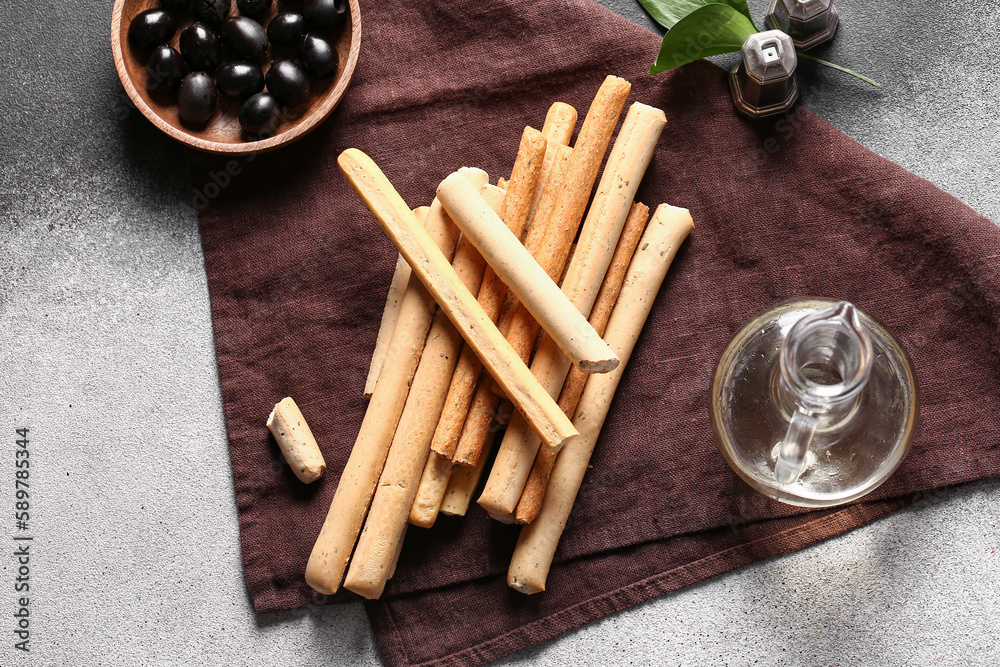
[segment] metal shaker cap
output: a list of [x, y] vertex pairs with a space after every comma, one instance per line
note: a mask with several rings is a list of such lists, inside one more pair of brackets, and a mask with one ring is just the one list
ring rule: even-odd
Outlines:
[[784, 113], [794, 104], [798, 97], [798, 87], [794, 74], [797, 62], [794, 45], [791, 38], [781, 30], [772, 30], [750, 35], [742, 46], [742, 59], [730, 73], [730, 85], [736, 109], [744, 115], [754, 119]]
[[797, 49], [807, 50], [832, 39], [839, 23], [839, 15], [831, 0], [770, 0], [767, 16], [765, 22], [769, 28], [783, 30], [791, 36]]

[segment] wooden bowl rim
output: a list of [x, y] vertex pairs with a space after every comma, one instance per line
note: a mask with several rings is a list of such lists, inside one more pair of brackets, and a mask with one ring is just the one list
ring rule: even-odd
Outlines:
[[217, 154], [239, 154], [267, 152], [293, 142], [306, 135], [326, 119], [340, 103], [353, 77], [360, 52], [361, 28], [359, 0], [348, 0], [350, 9], [352, 33], [348, 59], [344, 71], [334, 87], [327, 93], [327, 97], [319, 107], [311, 112], [307, 119], [288, 131], [263, 140], [232, 143], [205, 140], [172, 126], [155, 113], [137, 91], [125, 68], [121, 24], [125, 0], [115, 0], [111, 24], [111, 43], [114, 62], [118, 76], [129, 98], [145, 117], [159, 129], [178, 141], [198, 149]]

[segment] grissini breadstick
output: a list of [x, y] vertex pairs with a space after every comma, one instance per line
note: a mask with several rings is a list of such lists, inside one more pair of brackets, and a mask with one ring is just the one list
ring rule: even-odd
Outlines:
[[577, 119], [577, 113], [574, 107], [563, 102], [555, 102], [548, 109], [543, 126], [542, 133], [547, 139], [563, 145], [568, 145], [574, 131]]
[[[364, 398], [370, 399], [378, 379], [392, 333], [398, 316], [403, 294], [407, 288], [411, 270], [403, 257], [399, 254], [387, 298], [364, 390]], [[489, 178], [486, 172], [477, 168], [463, 167], [458, 170], [475, 188], [481, 188], [488, 183]], [[420, 207], [414, 211], [422, 221], [426, 218], [428, 207]]]
[[[466, 416], [464, 427], [453, 457], [454, 463], [462, 465], [476, 465], [487, 442], [488, 433], [499, 403], [492, 378], [485, 374], [480, 380]], [[533, 256], [539, 257], [546, 244], [545, 238], [550, 232], [548, 224], [558, 196], [562, 189], [572, 150], [567, 146], [559, 145], [552, 152], [552, 164], [543, 184], [541, 198], [532, 214], [533, 219], [525, 240], [525, 246]], [[511, 316], [517, 311], [518, 303], [512, 292], [507, 294], [502, 307], [498, 328], [506, 336], [509, 329]], [[518, 340], [519, 348], [514, 349], [525, 362], [530, 349], [525, 350], [533, 341], [526, 345], [524, 340]], [[531, 319], [536, 334], [540, 327]], [[551, 155], [547, 147], [546, 159]], [[445, 453], [443, 447], [438, 452]]]
[[[442, 498], [445, 492], [451, 472], [453, 447], [446, 456], [432, 450], [428, 457], [413, 500], [409, 518], [410, 522], [421, 527], [431, 527], [436, 519]], [[432, 445], [443, 429], [448, 430], [446, 422], [451, 411], [453, 420], [456, 409], [461, 409], [462, 422], [459, 422], [459, 432], [468, 406], [468, 400], [455, 396], [456, 392], [461, 393], [471, 368], [478, 375], [483, 367], [469, 346], [464, 346], [452, 376], [432, 440]], [[503, 211], [507, 194], [498, 187], [486, 185], [483, 191], [485, 197], [495, 211]], [[479, 290], [482, 298], [484, 289], [489, 289], [484, 277]], [[460, 248], [456, 253], [455, 265], [458, 265], [458, 256], [465, 239], [459, 243]], [[469, 393], [470, 399], [476, 378], [472, 377]], [[500, 299], [493, 299], [498, 303]], [[483, 261], [480, 255], [479, 262]]]
[[497, 187], [501, 188], [499, 189], [507, 190], [509, 184], [508, 180], [502, 177], [499, 177], [497, 183]]
[[453, 470], [453, 463], [451, 457], [444, 456], [431, 450], [425, 462], [423, 473], [420, 478], [409, 514], [409, 523], [419, 527], [429, 528], [434, 525]]
[[462, 167], [457, 170], [476, 190], [482, 190], [489, 182], [489, 176], [484, 170], [473, 167]]
[[[467, 346], [463, 350], [453, 376], [446, 403], [432, 441], [432, 450], [450, 460], [453, 456], [470, 406], [477, 381], [482, 371], [482, 364], [471, 348]], [[541, 162], [546, 148], [546, 143], [539, 132], [527, 126], [523, 133], [502, 212], [504, 222], [513, 235], [519, 239], [523, 236], [527, 222], [527, 204], [539, 178]], [[477, 300], [492, 321], [496, 322], [507, 287], [492, 268], [487, 268]]]
[[589, 314], [610, 262], [638, 187], [652, 158], [656, 145], [667, 122], [662, 110], [636, 102], [631, 105], [615, 142], [580, 234], [573, 262], [569, 264], [562, 289], [584, 314]]
[[[663, 111], [637, 103], [631, 107], [610, 155], [564, 280], [562, 288], [582, 314], [589, 317], [595, 298], [612, 259], [639, 184], [652, 157], [653, 151], [666, 122]], [[509, 428], [497, 453], [497, 458], [478, 503], [494, 518], [512, 518], [528, 478], [541, 442], [527, 429]], [[551, 339], [543, 337], [534, 356], [531, 366], [532, 373], [553, 396], [558, 396], [571, 365]], [[520, 440], [516, 439], [522, 431], [526, 435]]]
[[405, 531], [404, 534], [403, 539], [400, 540], [397, 546], [391, 562], [388, 575], [388, 579], [392, 579], [395, 573], [398, 562], [403, 546], [405, 542]]
[[[649, 209], [644, 204], [634, 203], [630, 211], [610, 266], [599, 291], [589, 320], [596, 330], [604, 336], [609, 317], [620, 292], [626, 273], [649, 216]], [[550, 448], [539, 448], [527, 483], [518, 503], [515, 514], [515, 523], [530, 523], [537, 516], [551, 469], [558, 453]], [[577, 368], [571, 368], [561, 391], [558, 401], [561, 409], [568, 415], [574, 414], [589, 375], [581, 373]]]
[[[494, 382], [488, 375], [483, 375], [475, 389], [475, 394], [460, 424], [449, 422], [453, 430], [442, 433], [441, 443], [433, 450], [443, 455], [450, 451], [450, 438], [456, 438], [456, 447], [452, 459], [458, 465], [476, 465], [485, 446], [488, 432], [499, 403], [492, 389]], [[550, 218], [563, 183], [573, 149], [556, 143], [550, 137], [545, 150], [545, 158], [531, 210], [531, 223], [528, 234], [524, 241], [526, 247], [533, 257], [538, 257], [548, 231], [547, 223]], [[571, 136], [576, 122], [576, 109], [558, 102], [550, 108], [542, 134], [549, 138], [547, 132], [562, 139]], [[513, 314], [518, 304], [513, 292], [508, 292], [501, 308], [499, 331], [506, 336], [510, 325], [510, 316], [503, 313]], [[515, 349], [522, 360], [528, 362], [527, 353], [522, 349]], [[463, 426], [460, 439], [454, 432]], [[540, 327], [532, 320], [536, 334]], [[507, 287], [501, 283], [503, 292], [507, 292]]]
[[393, 329], [399, 314], [399, 308], [411, 274], [411, 269], [402, 256], [398, 255], [394, 272], [391, 280], [383, 313], [364, 389], [364, 398], [370, 399], [378, 378]]
[[[305, 577], [308, 584], [320, 593], [333, 594], [338, 589], [356, 540], [362, 526], [404, 404], [409, 385], [421, 354], [436, 306], [433, 298], [415, 276], [411, 276], [400, 310], [380, 377], [370, 401], [349, 459], [342, 473], [330, 508], [307, 564]], [[428, 210], [423, 224], [439, 249], [447, 256], [451, 256], [458, 240], [458, 230], [444, 213], [439, 202], [435, 201]]]
[[624, 369], [676, 251], [693, 227], [688, 211], [663, 204], [657, 209], [632, 260], [626, 279], [607, 327], [606, 337], [623, 360], [623, 364], [612, 373], [589, 378], [573, 420], [582, 434], [560, 452], [550, 478], [540, 513], [536, 519], [521, 530], [508, 573], [508, 585], [521, 593], [531, 594], [545, 590], [545, 584], [555, 551], [586, 472], [594, 448]]
[[[404, 537], [409, 513], [426, 460], [432, 435], [442, 409], [449, 384], [462, 344], [462, 337], [444, 313], [439, 311], [430, 330], [400, 418], [362, 531], [344, 581], [344, 587], [369, 599], [379, 597], [388, 579], [393, 557]], [[463, 238], [456, 249], [453, 267], [463, 286], [472, 294], [479, 290], [485, 266], [484, 258]], [[485, 193], [495, 207], [502, 206], [503, 192], [494, 186], [486, 186], [492, 190]]]
[[[432, 439], [431, 450], [410, 513], [410, 522], [421, 527], [431, 527], [434, 523], [451, 474], [452, 461], [483, 365], [470, 347], [465, 346], [454, 371], [445, 404]], [[541, 133], [527, 126], [522, 135], [509, 183], [504, 182], [506, 195], [502, 209], [495, 211], [501, 215], [504, 223], [514, 236], [520, 239], [527, 224], [532, 194], [537, 188], [547, 144]], [[492, 268], [488, 268], [477, 300], [492, 321], [496, 322], [503, 295], [508, 289]]]
[[[603, 159], [630, 89], [630, 83], [617, 77], [607, 76], [594, 99], [583, 122], [567, 168], [565, 179], [556, 193], [548, 229], [556, 230], [538, 258], [538, 263], [546, 267], [556, 267], [549, 270], [550, 275], [560, 275], [565, 264], [570, 247], [580, 225]], [[505, 331], [505, 318], [501, 318], [501, 329], [516, 350], [530, 349], [539, 331], [525, 314], [516, 318], [518, 322], [510, 321], [510, 327]]]
[[537, 443], [533, 449], [528, 446], [533, 443], [530, 426], [519, 415], [515, 414], [508, 425], [500, 444], [495, 461], [482, 493], [477, 501], [493, 519], [505, 523], [513, 523], [515, 509], [531, 471], [538, 448]]
[[451, 475], [446, 492], [441, 504], [440, 513], [455, 516], [465, 516], [473, 495], [489, 458], [485, 451], [475, 466], [455, 466]]
[[268, 417], [266, 425], [273, 435], [286, 461], [298, 479], [307, 485], [322, 476], [326, 468], [324, 459], [310, 428], [294, 400], [290, 397], [286, 397], [276, 404]]
[[577, 118], [577, 112], [571, 105], [561, 102], [555, 102], [548, 110], [542, 132], [547, 141], [547, 145], [538, 186], [533, 197], [530, 216], [529, 220], [533, 220], [545, 185], [556, 157], [558, 145], [568, 145], [575, 129]]
[[492, 378], [484, 372], [480, 377], [461, 432], [453, 459], [454, 463], [461, 466], [475, 466], [481, 458], [491, 432], [490, 428], [496, 414], [501, 398], [491, 390]]
[[524, 129], [509, 181], [505, 189], [507, 193], [501, 218], [514, 237], [520, 239], [528, 223], [532, 198], [539, 180], [547, 146], [547, 142], [541, 132], [529, 126]]
[[[554, 153], [553, 163], [545, 185], [543, 194], [524, 240], [524, 246], [532, 256], [536, 258], [551, 278], [555, 281], [562, 275], [564, 256], [558, 249], [563, 243], [565, 236], [575, 236], [577, 229], [559, 225], [558, 219], [552, 215], [556, 202], [564, 184], [572, 152], [571, 147], [558, 145]], [[513, 292], [508, 292], [502, 308], [498, 327], [512, 345], [522, 359], [527, 362], [540, 326], [526, 309], [520, 305]], [[512, 326], [517, 333], [511, 334]]]
[[[411, 269], [402, 256], [398, 255], [395, 269], [390, 284], [370, 365], [364, 388], [364, 398], [370, 399], [377, 381], [399, 313], [403, 295], [406, 290], [411, 273]], [[413, 212], [422, 218], [426, 218], [426, 210], [430, 207], [421, 207], [423, 213], [417, 213], [417, 209]]]
[[[484, 363], [484, 367], [500, 382], [504, 390], [549, 446], [559, 447], [576, 434], [569, 420], [517, 356], [473, 296], [462, 284], [454, 270], [423, 228], [419, 224], [386, 177], [369, 157], [357, 149], [346, 149], [338, 158], [338, 164], [352, 187], [357, 192], [383, 229], [407, 260], [416, 276], [424, 283], [439, 305]], [[475, 193], [479, 200], [488, 206], [479, 194]], [[466, 182], [456, 175], [455, 180]]]
[[489, 264], [572, 361], [586, 372], [608, 372], [617, 366], [618, 360], [605, 343], [568, 299], [555, 282], [502, 222], [479, 193], [461, 175], [453, 174], [445, 178], [437, 188], [438, 197], [451, 218], [478, 249]]

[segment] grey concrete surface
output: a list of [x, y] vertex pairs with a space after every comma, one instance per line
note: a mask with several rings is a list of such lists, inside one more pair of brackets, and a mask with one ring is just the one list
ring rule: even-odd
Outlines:
[[[3, 2], [0, 41], [0, 478], [0, 665], [379, 665], [378, 655], [360, 604], [255, 617], [241, 573], [238, 536], [196, 217], [181, 150], [130, 108], [115, 75], [107, 37], [111, 0]], [[940, 496], [840, 538], [732, 573], [603, 620], [506, 659], [504, 665], [753, 665], [1000, 665], [997, 631], [1000, 614], [1000, 482], [988, 480]], [[996, 30], [1000, 9], [992, 2], [842, 2], [840, 34], [821, 54], [882, 81], [881, 90], [808, 64], [802, 66], [806, 105], [863, 144], [938, 184], [993, 220], [1000, 220], [1000, 93], [997, 89]], [[13, 649], [16, 563], [13, 554], [15, 427], [30, 427], [30, 536], [31, 654]], [[619, 13], [651, 26], [633, 0], [602, 0]], [[750, 7], [762, 18], [765, 2], [753, 0]]]

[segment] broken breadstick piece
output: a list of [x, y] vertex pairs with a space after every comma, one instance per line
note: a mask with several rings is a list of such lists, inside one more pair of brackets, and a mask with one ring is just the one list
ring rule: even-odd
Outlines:
[[458, 174], [452, 174], [444, 179], [438, 187], [438, 197], [452, 219], [477, 248], [490, 265], [572, 361], [586, 372], [608, 372], [617, 366], [618, 360], [605, 343], [545, 271], [491, 209], [483, 197]]
[[[417, 278], [411, 275], [383, 367], [348, 460], [342, 473], [328, 513], [307, 564], [305, 576], [307, 584], [321, 593], [332, 594], [337, 591], [364, 520], [405, 402], [408, 389], [422, 351], [436, 307], [434, 300]], [[458, 231], [443, 211], [439, 201], [435, 200], [430, 207], [422, 224], [435, 245], [449, 258], [453, 253], [458, 239]]]
[[[365, 399], [370, 399], [383, 364], [388, 345], [398, 317], [403, 295], [407, 287], [411, 271], [410, 267], [402, 256], [398, 255], [395, 270], [391, 280], [383, 313], [363, 393]], [[428, 207], [420, 207], [413, 212], [421, 219], [426, 218]]]
[[506, 191], [509, 185], [509, 184], [508, 180], [502, 177], [499, 177], [497, 183], [497, 187], [498, 187]]
[[291, 397], [286, 397], [276, 404], [268, 417], [266, 425], [273, 435], [286, 461], [298, 479], [307, 484], [319, 479], [326, 469], [325, 461], [311, 430], [296, 403]]
[[508, 572], [508, 586], [527, 595], [543, 591], [554, 554], [585, 475], [595, 445], [627, 363], [676, 251], [693, 227], [689, 211], [664, 204], [659, 207], [650, 222], [630, 265], [627, 276], [607, 326], [606, 338], [624, 361], [613, 373], [589, 377], [574, 418], [582, 436], [568, 444], [559, 454], [552, 472], [538, 518], [521, 530]]
[[[504, 390], [549, 446], [559, 447], [576, 434], [569, 420], [522, 362], [472, 295], [462, 284], [454, 270], [381, 171], [369, 157], [357, 149], [346, 149], [338, 158], [338, 164], [352, 187], [357, 192], [383, 229], [407, 260], [414, 272], [484, 363], [484, 367], [499, 381]], [[450, 179], [472, 188], [461, 176], [451, 175]], [[488, 205], [477, 191], [474, 195], [488, 210]], [[499, 222], [504, 231], [511, 233]]]
[[[631, 208], [611, 263], [600, 289], [589, 320], [594, 328], [603, 336], [612, 310], [617, 300], [628, 268], [649, 216], [649, 208], [640, 203], [634, 203]], [[521, 524], [530, 523], [537, 516], [551, 470], [558, 452], [543, 447], [538, 450], [530, 475], [516, 508], [515, 521]], [[574, 415], [589, 375], [581, 373], [576, 367], [570, 369], [557, 402], [567, 415]]]

